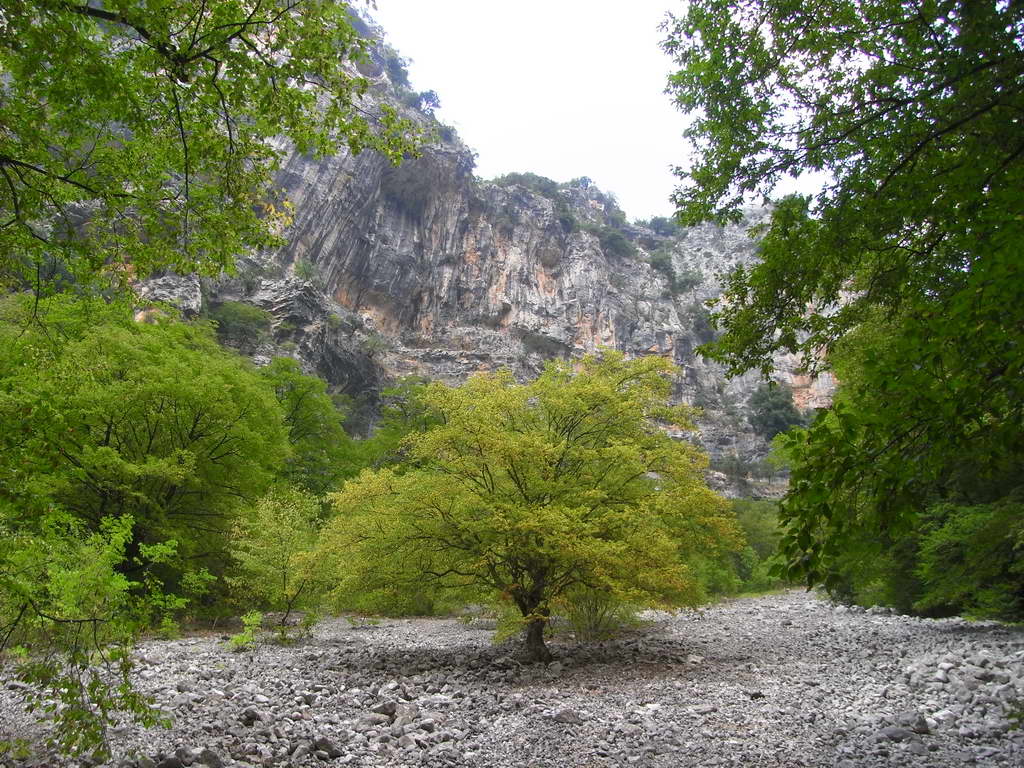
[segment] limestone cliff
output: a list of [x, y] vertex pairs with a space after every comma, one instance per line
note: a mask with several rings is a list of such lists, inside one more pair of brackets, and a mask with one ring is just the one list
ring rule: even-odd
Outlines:
[[[381, 156], [367, 153], [318, 159], [292, 154], [279, 172], [278, 183], [296, 211], [284, 249], [243, 259], [238, 276], [207, 286], [206, 301], [242, 300], [270, 310], [275, 318], [274, 340], [257, 350], [257, 361], [275, 354], [293, 354], [339, 390], [371, 404], [385, 382], [411, 373], [457, 383], [474, 371], [509, 367], [522, 379], [535, 375], [548, 357], [580, 355], [606, 345], [633, 355], [657, 354], [671, 357], [684, 371], [677, 385], [678, 399], [704, 407], [700, 439], [713, 457], [735, 456], [747, 461], [763, 456], [767, 446], [750, 430], [742, 409], [758, 381], [754, 375], [726, 381], [719, 367], [694, 354], [694, 347], [712, 337], [703, 302], [719, 292], [718, 274], [756, 258], [756, 246], [745, 233], [765, 212], [752, 209], [743, 224], [722, 228], [709, 225], [665, 234], [626, 223], [613, 198], [584, 180], [562, 185], [482, 181], [473, 175], [473, 154], [450, 131], [442, 128], [440, 138], [419, 157], [392, 168]], [[831, 386], [796, 374], [794, 360], [780, 359], [775, 377], [792, 385], [801, 408], [825, 405]], [[394, 88], [380, 65], [363, 72], [376, 80], [375, 98], [396, 100]], [[431, 120], [407, 106], [404, 111], [429, 126]]]

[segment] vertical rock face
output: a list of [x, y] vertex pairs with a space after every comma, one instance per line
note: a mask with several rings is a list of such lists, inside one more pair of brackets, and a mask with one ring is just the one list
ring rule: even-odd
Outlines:
[[[728, 227], [702, 226], [665, 235], [627, 223], [611, 198], [583, 179], [568, 184], [486, 182], [473, 177], [473, 153], [454, 137], [427, 148], [421, 156], [394, 168], [375, 153], [317, 158], [291, 154], [278, 175], [278, 185], [296, 211], [283, 250], [244, 259], [238, 277], [207, 286], [207, 300], [215, 304], [227, 300], [249, 301], [270, 311], [275, 319], [274, 340], [257, 350], [257, 359], [274, 354], [293, 354], [338, 390], [371, 402], [385, 381], [410, 374], [456, 383], [475, 371], [507, 367], [524, 379], [537, 374], [546, 359], [581, 355], [601, 347], [615, 347], [631, 355], [655, 354], [670, 357], [683, 371], [675, 392], [680, 400], [703, 407], [700, 440], [713, 457], [734, 456], [748, 461], [765, 454], [765, 442], [752, 433], [742, 410], [759, 380], [753, 375], [726, 381], [719, 367], [694, 354], [695, 347], [713, 337], [703, 302], [720, 292], [719, 275], [756, 257], [756, 246], [745, 232], [766, 213], [752, 209], [742, 224]], [[795, 360], [780, 358], [776, 378], [791, 385], [801, 408], [827, 405], [831, 382], [800, 376]], [[376, 98], [391, 98], [383, 68], [376, 68]]]

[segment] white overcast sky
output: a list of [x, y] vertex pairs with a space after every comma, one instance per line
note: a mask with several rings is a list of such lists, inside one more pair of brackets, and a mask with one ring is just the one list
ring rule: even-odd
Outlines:
[[636, 0], [626, 3], [603, 0], [519, 0], [515, 2], [490, 2], [486, 0], [379, 0], [371, 15], [384, 29], [388, 40], [410, 63], [410, 79], [415, 90], [436, 90], [441, 100], [438, 119], [455, 127], [464, 141], [478, 153], [477, 174], [484, 179], [514, 171], [530, 171], [561, 182], [587, 175], [605, 191], [614, 193], [630, 219], [672, 214], [669, 197], [675, 185], [670, 166], [686, 164], [687, 145], [681, 135], [685, 119], [663, 92], [672, 61], [661, 51], [659, 25], [668, 10], [682, 12], [681, 0]]

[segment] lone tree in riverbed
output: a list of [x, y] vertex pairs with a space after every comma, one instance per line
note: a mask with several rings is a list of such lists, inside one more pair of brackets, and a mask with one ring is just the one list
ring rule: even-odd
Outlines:
[[333, 497], [337, 515], [324, 531], [320, 565], [337, 581], [340, 595], [377, 595], [383, 608], [398, 595], [424, 589], [451, 589], [513, 603], [523, 618], [528, 652], [535, 661], [551, 659], [543, 638], [552, 600], [576, 590], [596, 591], [636, 605], [671, 607], [696, 604], [702, 592], [686, 561], [689, 553], [732, 546], [738, 536], [725, 504], [702, 480], [706, 459], [693, 445], [670, 438], [659, 423], [691, 428], [687, 409], [666, 406], [673, 366], [656, 356], [626, 362], [620, 353], [606, 352], [577, 362], [551, 361], [536, 381], [518, 385], [508, 371], [474, 376], [460, 389], [433, 383], [422, 393], [423, 404], [437, 414], [439, 424], [407, 438], [406, 461], [397, 468], [365, 472]]

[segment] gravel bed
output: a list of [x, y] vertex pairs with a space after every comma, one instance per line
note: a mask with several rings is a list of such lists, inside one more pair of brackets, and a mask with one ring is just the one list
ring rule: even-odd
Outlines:
[[[138, 683], [174, 719], [174, 728], [142, 730], [128, 723], [114, 729], [116, 766], [144, 768], [247, 766], [545, 766], [836, 766], [1024, 766], [1024, 733], [1013, 716], [1024, 707], [1024, 629], [952, 619], [924, 620], [835, 606], [809, 593], [795, 592], [726, 602], [699, 612], [654, 616], [650, 626], [610, 642], [588, 645], [555, 640], [552, 665], [525, 664], [514, 645], [494, 646], [483, 623], [432, 619], [390, 620], [361, 628], [341, 619], [323, 623], [307, 643], [290, 647], [267, 645], [237, 654], [214, 636], [144, 642], [138, 648]], [[41, 743], [44, 730], [19, 709], [17, 683], [5, 680], [0, 692], [0, 740], [19, 737]], [[18, 766], [74, 765], [41, 752], [27, 760], [6, 762]]]

